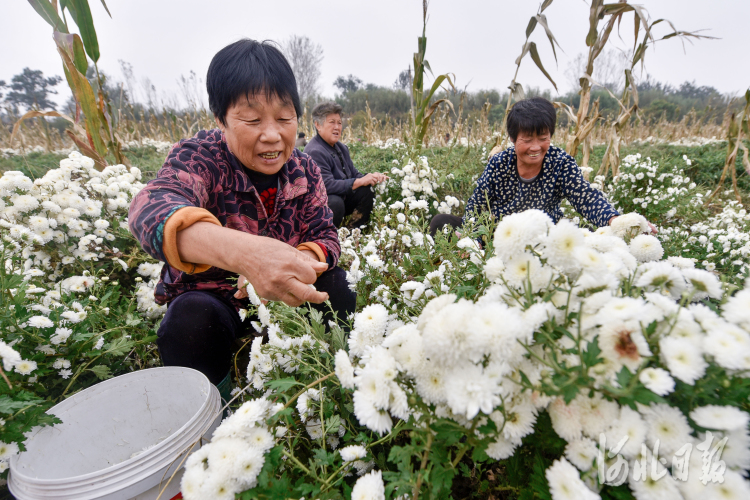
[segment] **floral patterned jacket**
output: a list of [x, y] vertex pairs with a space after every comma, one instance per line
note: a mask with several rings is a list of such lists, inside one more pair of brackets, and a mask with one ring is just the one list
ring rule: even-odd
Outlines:
[[560, 206], [562, 199], [566, 198], [580, 214], [597, 226], [607, 226], [611, 218], [620, 214], [607, 200], [603, 193], [590, 185], [584, 178], [574, 158], [558, 147], [550, 146], [543, 162], [542, 170], [532, 182], [525, 182], [518, 176], [515, 148], [511, 147], [493, 156], [477, 181], [477, 186], [467, 203], [465, 209], [465, 217], [469, 217], [488, 208], [496, 218], [530, 209], [538, 209], [547, 213], [557, 223], [563, 216]]
[[[327, 202], [327, 196], [319, 168], [310, 157], [296, 149], [280, 171], [274, 213], [268, 216], [262, 201], [240, 162], [229, 149], [222, 131], [216, 129], [197, 133], [193, 138], [181, 141], [173, 147], [159, 173], [135, 197], [130, 206], [128, 222], [130, 230], [140, 242], [144, 250], [156, 259], [167, 262], [164, 251], [164, 226], [169, 217], [182, 207], [200, 207], [211, 213], [223, 226], [252, 234], [274, 238], [296, 247], [302, 243], [313, 242], [323, 247], [335, 266], [340, 254], [338, 237]], [[192, 290], [212, 291], [231, 301], [237, 308], [246, 307], [246, 299], [241, 301], [234, 298], [236, 274], [214, 267], [195, 274], [188, 274], [165, 264], [162, 270], [161, 280], [155, 291], [156, 302], [162, 304], [170, 301], [181, 293]]]

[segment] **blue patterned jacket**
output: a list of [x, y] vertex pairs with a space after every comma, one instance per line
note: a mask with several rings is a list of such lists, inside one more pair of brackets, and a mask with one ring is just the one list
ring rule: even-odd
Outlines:
[[523, 183], [518, 175], [515, 148], [511, 147], [493, 156], [489, 161], [484, 171], [477, 181], [477, 186], [466, 204], [465, 217], [471, 217], [489, 208], [494, 216], [499, 218], [503, 216], [531, 209], [538, 209], [544, 211], [557, 223], [563, 216], [560, 204], [563, 198], [567, 198], [576, 210], [596, 226], [607, 226], [611, 218], [619, 214], [607, 200], [603, 193], [590, 185], [583, 177], [582, 173], [574, 158], [558, 147], [550, 146], [544, 160], [541, 172], [531, 183]]

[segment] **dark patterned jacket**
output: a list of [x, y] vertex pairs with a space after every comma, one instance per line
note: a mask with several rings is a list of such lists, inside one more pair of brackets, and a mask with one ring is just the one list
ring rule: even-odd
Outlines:
[[560, 148], [551, 145], [543, 161], [542, 170], [532, 182], [524, 183], [518, 175], [515, 148], [511, 147], [493, 156], [477, 181], [477, 186], [467, 203], [465, 209], [465, 217], [470, 217], [489, 207], [493, 215], [499, 217], [531, 209], [538, 209], [544, 211], [557, 223], [563, 216], [560, 206], [562, 199], [566, 198], [580, 214], [597, 226], [607, 226], [611, 218], [619, 214], [607, 200], [603, 193], [590, 185], [583, 177], [580, 169], [573, 158]]
[[[274, 213], [269, 217], [259, 196], [240, 162], [229, 150], [222, 132], [217, 129], [198, 133], [193, 138], [181, 141], [173, 147], [158, 174], [136, 196], [131, 203], [128, 221], [130, 230], [140, 242], [144, 250], [154, 258], [166, 262], [163, 247], [164, 222], [181, 207], [201, 207], [213, 214], [223, 226], [252, 234], [270, 237], [287, 243], [295, 247], [304, 242], [313, 242], [323, 246], [335, 266], [340, 254], [338, 237], [327, 202], [327, 196], [319, 168], [309, 156], [295, 149], [290, 158], [280, 171]], [[236, 274], [214, 267], [196, 274], [188, 274], [165, 264], [155, 294], [156, 302], [162, 304], [170, 301], [181, 293], [191, 290], [212, 291], [230, 299], [236, 307], [246, 307], [246, 300], [240, 301], [233, 298]]]

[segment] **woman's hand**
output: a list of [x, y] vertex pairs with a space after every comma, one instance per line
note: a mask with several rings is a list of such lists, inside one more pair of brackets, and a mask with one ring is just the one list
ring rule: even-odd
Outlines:
[[376, 172], [374, 173], [369, 173], [362, 177], [355, 179], [351, 189], [355, 190], [363, 186], [369, 186], [378, 184], [387, 180], [389, 178], [384, 174]]
[[250, 281], [259, 297], [269, 300], [282, 301], [291, 306], [296, 307], [306, 302], [321, 303], [328, 299], [328, 294], [314, 290], [310, 285], [316, 281], [317, 273], [321, 273], [329, 269], [327, 265], [287, 244], [275, 239], [253, 235], [205, 222], [199, 222], [177, 233], [177, 244], [179, 255], [184, 262], [188, 262], [211, 265], [243, 276]]
[[[239, 275], [237, 285], [238, 291], [234, 293], [234, 297], [240, 299], [247, 298], [248, 294], [246, 286], [249, 281], [244, 275]], [[316, 254], [312, 250], [304, 249], [299, 251], [304, 255], [308, 256], [313, 262], [318, 262], [318, 258]], [[269, 301], [265, 299], [261, 299], [261, 303], [265, 305]]]

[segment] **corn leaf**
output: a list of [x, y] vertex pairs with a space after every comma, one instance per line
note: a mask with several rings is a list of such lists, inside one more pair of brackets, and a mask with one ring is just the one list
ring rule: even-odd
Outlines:
[[556, 45], [562, 49], [562, 48], [557, 41], [548, 26], [547, 18], [542, 14], [535, 16], [541, 26], [543, 27], [548, 38], [550, 42], [556, 62], [557, 62], [557, 58], [556, 54], [555, 45]]
[[66, 115], [60, 113], [56, 111], [49, 111], [45, 112], [41, 111], [32, 110], [27, 112], [19, 118], [13, 127], [10, 139], [11, 146], [21, 124], [24, 120], [33, 118], [38, 117], [48, 117], [46, 116], [63, 118], [73, 123], [74, 123], [73, 119]]
[[553, 0], [544, 0], [544, 1], [541, 6], [540, 11], [541, 12], [542, 12], [552, 4]]
[[107, 5], [105, 1], [106, 0], [101, 0], [101, 2], [105, 10], [110, 17], [110, 18], [112, 17]]
[[83, 42], [86, 52], [93, 61], [97, 62], [100, 56], [98, 41], [89, 5], [87, 0], [68, 0], [69, 11], [71, 5], [76, 8], [70, 11], [80, 31]]
[[66, 25], [57, 13], [57, 9], [47, 0], [28, 0], [31, 5], [34, 9], [46, 22], [52, 26], [54, 30], [66, 33], [68, 32]]
[[[54, 36], [59, 52], [63, 60], [66, 77], [77, 101], [80, 105], [86, 117], [86, 126], [88, 134], [94, 148], [99, 154], [102, 157], [106, 155], [107, 149], [102, 137], [102, 127], [106, 126], [97, 102], [92, 87], [84, 75], [80, 73], [76, 67], [70, 54], [67, 49], [68, 45], [63, 40], [64, 34], [55, 31]], [[110, 134], [105, 133], [105, 138]]]
[[538, 21], [537, 16], [530, 18], [529, 23], [526, 29], [526, 38], [528, 39], [535, 28]]
[[532, 59], [538, 67], [548, 79], [552, 84], [556, 91], [557, 89], [556, 84], [544, 67], [542, 63], [535, 44], [534, 41], [530, 43], [529, 51]]

